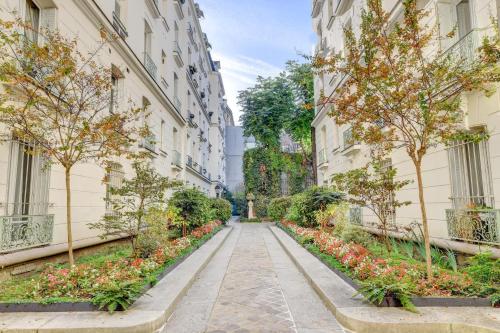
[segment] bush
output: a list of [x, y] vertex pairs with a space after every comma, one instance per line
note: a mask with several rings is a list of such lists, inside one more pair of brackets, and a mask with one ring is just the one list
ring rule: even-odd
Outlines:
[[224, 223], [225, 223], [231, 218], [232, 214], [232, 206], [230, 202], [224, 199], [218, 198], [212, 198], [210, 199], [209, 200], [209, 204], [211, 212], [210, 215], [211, 220], [218, 220]]
[[468, 260], [468, 265], [465, 270], [469, 275], [473, 279], [481, 283], [490, 284], [498, 283], [500, 280], [500, 259], [494, 259], [491, 252], [483, 252], [475, 255]]
[[275, 198], [270, 201], [267, 211], [268, 216], [274, 221], [281, 221], [286, 215], [288, 210], [291, 205], [292, 201], [291, 197], [278, 197], [280, 198]]
[[263, 195], [257, 195], [254, 202], [254, 212], [257, 218], [263, 218], [267, 217], [267, 212], [268, 206], [270, 202], [270, 198], [267, 197]]
[[370, 245], [374, 240], [371, 234], [362, 229], [361, 227], [350, 224], [346, 224], [343, 228], [340, 234], [341, 239], [347, 243], [351, 242], [362, 245], [366, 247]]
[[335, 227], [334, 232], [338, 235], [340, 235], [347, 224], [349, 224], [349, 220], [348, 216], [349, 206], [345, 201], [340, 203], [334, 203], [327, 206], [325, 210], [321, 210], [316, 212], [316, 220], [318, 224], [322, 227], [333, 226]]
[[340, 203], [343, 197], [342, 193], [335, 192], [327, 187], [320, 187], [314, 186], [299, 194], [292, 196], [292, 204], [286, 218], [304, 227], [317, 227], [318, 223], [316, 219], [316, 215], [317, 211], [322, 211], [326, 209], [329, 204], [336, 203]]
[[207, 223], [210, 217], [209, 199], [200, 191], [196, 189], [188, 189], [184, 188], [175, 192], [169, 201], [169, 205], [178, 208], [180, 211], [180, 216], [186, 221], [186, 225], [189, 230]]

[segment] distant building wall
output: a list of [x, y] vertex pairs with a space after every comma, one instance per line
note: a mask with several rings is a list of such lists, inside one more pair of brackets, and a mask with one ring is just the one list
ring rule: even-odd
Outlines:
[[245, 139], [243, 135], [243, 128], [239, 126], [228, 126], [226, 129], [226, 183], [228, 190], [232, 192], [236, 189], [244, 184], [243, 167], [243, 156], [245, 149]]

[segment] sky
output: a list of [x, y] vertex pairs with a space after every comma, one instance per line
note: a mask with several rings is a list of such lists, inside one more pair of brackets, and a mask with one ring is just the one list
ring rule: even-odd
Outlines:
[[311, 53], [315, 38], [312, 30], [311, 11], [311, 0], [197, 0], [206, 17], [201, 20], [202, 27], [212, 46], [212, 59], [221, 61], [221, 73], [223, 77], [226, 93], [229, 105], [233, 111], [235, 122], [239, 122], [241, 111], [237, 103], [238, 92], [254, 85], [257, 76], [274, 76], [283, 70], [286, 62], [292, 59], [301, 60], [299, 53]]

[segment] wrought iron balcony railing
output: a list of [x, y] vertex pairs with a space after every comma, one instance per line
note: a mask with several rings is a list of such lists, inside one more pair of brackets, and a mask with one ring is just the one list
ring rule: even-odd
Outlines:
[[173, 52], [175, 60], [180, 68], [181, 67], [185, 64], [184, 63], [182, 59], [182, 50], [178, 42], [179, 41], [174, 41], [173, 44]]
[[144, 65], [149, 74], [156, 80], [157, 71], [157, 67], [153, 60], [151, 58], [148, 52], [144, 52]]
[[360, 143], [356, 141], [353, 136], [352, 129], [352, 128], [349, 129], [343, 132], [343, 136], [344, 150], [346, 150], [354, 146], [359, 144]]
[[0, 253], [9, 252], [40, 246], [47, 245], [52, 242], [54, 225], [54, 215], [28, 215], [24, 216], [6, 216], [0, 217]]
[[500, 210], [496, 209], [446, 209], [446, 215], [449, 238], [465, 241], [500, 245]]
[[180, 152], [176, 150], [172, 150], [172, 165], [179, 167], [182, 167], [181, 154]]
[[191, 156], [189, 155], [187, 155], [187, 166], [192, 167], [193, 167], [193, 160]]
[[152, 152], [156, 152], [156, 136], [153, 134], [145, 138], [144, 139], [142, 143], [142, 147]]
[[174, 99], [174, 105], [178, 112], [181, 112], [182, 110], [182, 104], [180, 100], [177, 96], [174, 96], [173, 101]]
[[328, 163], [326, 149], [322, 149], [319, 151], [318, 158], [318, 165], [320, 166], [324, 164]]
[[469, 65], [472, 61], [476, 60], [479, 55], [477, 51], [481, 45], [481, 34], [484, 30], [474, 29], [448, 48], [444, 53], [445, 56], [451, 56], [453, 59], [462, 61], [465, 66]]
[[121, 20], [120, 17], [120, 13], [115, 8], [115, 10], [113, 13], [113, 27], [119, 36], [123, 39], [124, 39], [129, 36], [125, 26]]
[[349, 219], [351, 224], [360, 225], [362, 225], [362, 208], [360, 207], [354, 206], [356, 207], [350, 207], [349, 212]]

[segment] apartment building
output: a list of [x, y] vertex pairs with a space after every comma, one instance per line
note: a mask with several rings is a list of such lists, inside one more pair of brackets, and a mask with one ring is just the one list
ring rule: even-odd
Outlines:
[[[113, 94], [117, 108], [128, 107], [129, 100], [138, 106], [146, 106], [150, 115], [147, 120], [153, 134], [136, 148], [150, 151], [153, 155], [152, 162], [161, 175], [182, 181], [188, 186], [197, 188], [213, 197], [225, 186], [225, 127], [232, 119], [231, 111], [224, 98], [224, 87], [220, 71], [221, 63], [211, 60], [209, 41], [199, 25], [203, 14], [198, 4], [191, 0], [2, 0], [0, 4], [0, 19], [11, 19], [16, 15], [31, 23], [34, 28], [45, 27], [58, 30], [69, 36], [78, 36], [78, 46], [82, 51], [95, 49], [101, 27], [119, 36], [118, 40], [105, 48], [98, 56], [99, 61], [112, 69]], [[30, 143], [12, 140], [0, 143], [0, 258], [0, 267], [65, 252], [66, 248], [64, 173], [60, 166], [54, 165], [49, 170], [42, 168], [40, 158], [27, 154]], [[126, 160], [120, 160], [105, 176], [105, 170], [94, 164], [77, 165], [72, 173], [73, 219], [74, 247], [81, 248], [100, 243], [99, 232], [88, 228], [88, 223], [97, 221], [106, 213], [105, 198], [110, 184], [120, 184], [123, 178], [131, 176], [130, 167]], [[9, 137], [5, 128], [0, 131]]]
[[[490, 139], [481, 143], [459, 142], [450, 147], [439, 146], [433, 149], [423, 162], [425, 194], [432, 240], [436, 244], [472, 253], [480, 248], [474, 244], [489, 244], [497, 247], [500, 243], [500, 130], [500, 92], [488, 98], [482, 94], [472, 92], [463, 97], [463, 108], [466, 113], [465, 124], [471, 130], [488, 131]], [[471, 57], [480, 45], [482, 36], [494, 33], [491, 18], [498, 18], [499, 1], [491, 0], [419, 0], [417, 5], [430, 12], [428, 24], [439, 23], [439, 45], [435, 46], [446, 52], [458, 52]], [[327, 114], [330, 108], [317, 105], [315, 112], [315, 118], [312, 124], [315, 132], [317, 181], [319, 185], [331, 184], [331, 175], [363, 166], [369, 161], [369, 147], [353, 141], [349, 125], [338, 126]], [[313, 26], [318, 38], [315, 52], [326, 57], [333, 52], [345, 52], [343, 26], [351, 27], [359, 35], [360, 13], [365, 4], [364, 0], [314, 0], [312, 12]], [[400, 233], [404, 227], [419, 223], [420, 214], [414, 169], [404, 150], [395, 150], [387, 163], [387, 167], [397, 168], [399, 179], [411, 179], [413, 183], [396, 194], [401, 201], [410, 200], [412, 204], [397, 210], [393, 217], [393, 230]], [[321, 93], [331, 96], [342, 83], [344, 78], [339, 75], [323, 74], [315, 76], [315, 96], [318, 103]], [[375, 224], [376, 218], [366, 209], [352, 206], [351, 215], [353, 222], [369, 226]], [[458, 221], [457, 212], [469, 212], [476, 220], [476, 229], [466, 234], [459, 232], [457, 225]], [[402, 0], [383, 0], [383, 6], [395, 20], [402, 16]], [[452, 37], [445, 35], [457, 26], [457, 34]]]

